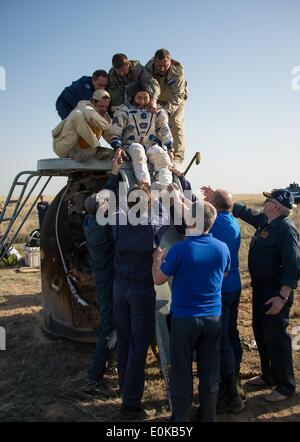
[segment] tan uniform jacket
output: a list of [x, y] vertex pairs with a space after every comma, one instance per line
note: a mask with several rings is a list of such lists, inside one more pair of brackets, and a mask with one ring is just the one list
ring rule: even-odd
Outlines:
[[184, 68], [182, 64], [177, 61], [172, 59], [171, 66], [166, 76], [162, 76], [155, 71], [154, 62], [154, 58], [152, 58], [146, 65], [145, 67], [149, 73], [156, 79], [159, 84], [160, 88], [160, 94], [157, 98], [159, 103], [163, 105], [164, 109], [171, 115], [175, 112], [183, 101], [187, 99], [188, 95], [187, 88], [187, 83], [184, 76]]
[[111, 119], [107, 113], [104, 117], [99, 114], [90, 101], [83, 100], [78, 103], [76, 108], [71, 112], [67, 118], [58, 124], [52, 131], [53, 143], [53, 149], [58, 156], [63, 157], [67, 157], [70, 151], [74, 148], [78, 148], [87, 149], [99, 146], [99, 140], [101, 136], [110, 144], [110, 138], [109, 129], [111, 125]]

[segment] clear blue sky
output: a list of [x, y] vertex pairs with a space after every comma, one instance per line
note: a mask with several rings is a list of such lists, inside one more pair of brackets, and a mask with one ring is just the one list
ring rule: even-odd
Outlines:
[[[38, 159], [52, 157], [51, 131], [59, 121], [55, 108], [55, 100], [63, 88], [83, 75], [89, 75], [97, 68], [110, 69], [112, 54], [123, 51], [130, 58], [146, 63], [158, 48], [163, 47], [169, 49], [174, 58], [184, 63], [189, 89], [189, 96], [186, 113], [187, 162], [196, 150], [202, 151], [203, 163], [191, 172], [190, 178], [195, 189], [205, 184], [227, 189], [235, 193], [256, 193], [276, 187], [288, 185], [293, 180], [300, 180], [300, 92], [292, 89], [292, 68], [300, 65], [300, 0], [172, 0], [153, 0], [149, 3], [133, 0], [124, 1], [32, 0], [0, 0], [0, 65], [6, 69], [6, 90], [0, 90], [0, 144], [1, 150], [0, 195], [6, 194], [17, 171], [35, 168]], [[53, 184], [46, 193], [55, 194], [61, 184]]]

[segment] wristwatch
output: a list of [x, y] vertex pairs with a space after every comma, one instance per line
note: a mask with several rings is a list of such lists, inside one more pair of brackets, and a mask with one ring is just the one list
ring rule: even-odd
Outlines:
[[286, 298], [279, 293], [276, 295], [282, 299], [282, 300], [286, 302], [289, 298], [289, 297]]

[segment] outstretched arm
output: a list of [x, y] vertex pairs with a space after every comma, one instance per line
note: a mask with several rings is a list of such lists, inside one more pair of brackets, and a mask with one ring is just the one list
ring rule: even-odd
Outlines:
[[212, 204], [214, 203], [214, 197], [215, 191], [209, 186], [204, 186], [200, 188], [204, 196], [205, 201], [206, 201]]
[[166, 275], [162, 272], [161, 272], [160, 268], [163, 258], [165, 254], [165, 249], [161, 249], [160, 247], [157, 247], [153, 253], [153, 259], [152, 272], [153, 280], [156, 285], [161, 285], [165, 283], [169, 278], [170, 277]]

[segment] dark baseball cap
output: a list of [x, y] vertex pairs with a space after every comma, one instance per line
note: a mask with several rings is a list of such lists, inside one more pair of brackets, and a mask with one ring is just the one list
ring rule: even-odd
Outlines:
[[294, 198], [291, 192], [285, 189], [274, 189], [270, 192], [262, 192], [265, 197], [274, 199], [280, 203], [284, 206], [292, 210], [294, 202]]

